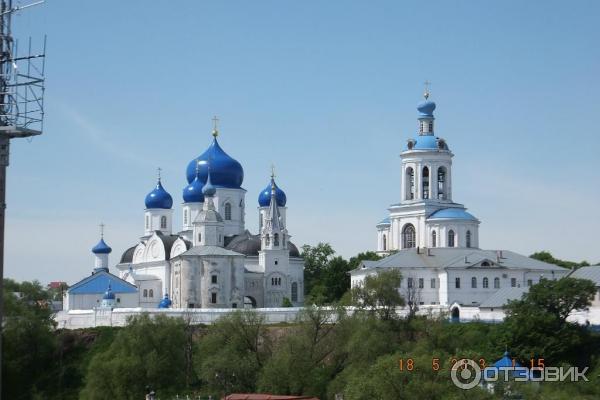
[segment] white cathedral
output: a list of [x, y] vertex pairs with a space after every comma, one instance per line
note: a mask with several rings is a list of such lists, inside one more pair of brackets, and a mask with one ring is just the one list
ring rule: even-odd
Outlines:
[[505, 250], [484, 250], [479, 248], [479, 220], [462, 205], [453, 201], [452, 180], [452, 162], [453, 154], [446, 140], [434, 134], [434, 111], [437, 105], [429, 99], [429, 91], [425, 90], [425, 101], [418, 105], [418, 134], [408, 139], [400, 154], [401, 166], [400, 202], [388, 206], [389, 216], [376, 225], [377, 233], [377, 253], [385, 257], [378, 261], [363, 261], [361, 265], [350, 273], [352, 286], [360, 285], [366, 277], [390, 268], [399, 269], [403, 277], [401, 290], [408, 301], [418, 302], [421, 306], [444, 306], [451, 310], [454, 317], [459, 317], [458, 312], [460, 307], [484, 307], [493, 303], [497, 308], [508, 299], [520, 297], [523, 291], [543, 278], [556, 279], [566, 276], [569, 270]]
[[125, 251], [115, 267], [116, 273], [110, 274], [108, 257], [112, 250], [102, 238], [92, 250], [96, 258], [95, 268], [91, 275], [70, 287], [65, 296], [63, 309], [68, 310], [81, 310], [106, 307], [177, 308], [258, 308], [281, 307], [286, 300], [294, 306], [302, 306], [304, 299], [303, 261], [296, 246], [290, 240], [286, 220], [286, 195], [276, 184], [272, 173], [270, 184], [258, 195], [259, 233], [255, 235], [245, 229], [246, 191], [242, 186], [244, 172], [240, 163], [224, 152], [217, 140], [218, 132], [215, 124], [212, 143], [204, 153], [189, 162], [186, 172], [187, 185], [183, 190], [182, 219], [184, 224], [178, 232], [173, 231], [173, 199], [163, 186], [159, 175], [156, 187], [145, 197], [144, 233], [136, 244]]

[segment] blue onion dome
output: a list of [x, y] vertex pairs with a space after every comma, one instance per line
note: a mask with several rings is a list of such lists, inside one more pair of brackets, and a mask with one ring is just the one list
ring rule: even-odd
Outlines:
[[107, 290], [104, 294], [103, 299], [106, 300], [114, 300], [115, 298], [115, 296], [111, 289], [111, 287], [110, 283]]
[[168, 209], [172, 208], [173, 200], [171, 196], [163, 187], [160, 179], [159, 179], [155, 188], [146, 196], [145, 201], [145, 205], [147, 209]]
[[220, 146], [216, 136], [207, 150], [198, 157], [190, 162], [187, 167], [186, 172], [188, 183], [192, 183], [196, 175], [196, 164], [199, 164], [199, 177], [201, 182], [205, 183], [208, 175], [208, 166], [209, 160], [211, 167], [212, 182], [216, 187], [233, 188], [240, 188], [242, 184], [244, 176], [244, 172], [240, 163], [228, 155]]
[[197, 174], [194, 180], [187, 186], [183, 190], [183, 199], [185, 203], [200, 203], [204, 202], [204, 197], [202, 191], [204, 185]]
[[421, 116], [426, 117], [433, 117], [433, 111], [435, 110], [436, 106], [435, 102], [428, 100], [426, 100], [418, 105], [417, 108]]
[[162, 299], [158, 305], [158, 308], [170, 308], [172, 303], [172, 302], [169, 298], [168, 294], [165, 294], [163, 299]]
[[270, 205], [271, 195], [271, 184], [275, 184], [275, 194], [277, 205], [280, 207], [285, 207], [287, 200], [286, 193], [276, 185], [274, 181], [271, 181], [263, 191], [261, 191], [258, 197], [258, 202], [260, 207], [267, 207]]
[[108, 246], [103, 239], [102, 237], [99, 242], [91, 249], [92, 253], [97, 254], [108, 254], [112, 252], [112, 248]]
[[210, 197], [214, 196], [216, 192], [216, 187], [212, 184], [211, 180], [212, 174], [212, 169], [208, 170], [208, 175], [206, 183], [203, 187], [202, 190], [202, 194], [206, 197]]

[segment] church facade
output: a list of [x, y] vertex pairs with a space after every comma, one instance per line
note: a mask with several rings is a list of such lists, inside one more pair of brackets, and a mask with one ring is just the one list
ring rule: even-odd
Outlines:
[[[116, 307], [132, 307], [131, 288], [136, 288], [137, 307], [148, 308], [167, 307], [180, 308], [259, 308], [280, 307], [289, 301], [293, 306], [302, 306], [304, 299], [304, 263], [297, 248], [290, 240], [286, 218], [286, 194], [276, 185], [274, 174], [266, 188], [258, 195], [259, 233], [254, 235], [245, 228], [246, 206], [246, 190], [242, 187], [244, 172], [241, 164], [222, 149], [217, 140], [218, 132], [215, 125], [212, 143], [201, 155], [190, 161], [185, 172], [187, 183], [182, 194], [182, 228], [176, 231], [173, 225], [173, 198], [165, 189], [159, 175], [155, 188], [146, 196], [143, 224], [143, 234], [136, 244], [125, 250], [115, 268], [115, 275], [108, 272], [108, 256], [110, 249], [103, 240], [93, 249], [97, 264], [93, 275], [72, 286], [80, 289], [76, 292], [67, 292], [66, 310], [75, 306], [83, 309], [96, 307], [108, 296], [114, 295]], [[122, 288], [127, 290], [127, 296], [118, 292]], [[126, 302], [121, 303], [121, 297], [128, 297]], [[89, 296], [87, 301], [82, 300], [82, 296]]]
[[418, 105], [418, 130], [416, 135], [408, 139], [400, 154], [401, 166], [400, 201], [388, 207], [388, 216], [376, 225], [377, 237], [377, 253], [386, 257], [378, 261], [364, 261], [359, 268], [351, 271], [351, 282], [353, 286], [360, 285], [366, 277], [391, 268], [399, 268], [403, 276], [401, 291], [407, 300], [422, 306], [449, 306], [454, 312], [460, 306], [478, 306], [501, 289], [508, 288], [527, 288], [543, 279], [557, 279], [569, 273], [566, 269], [505, 250], [483, 250], [479, 248], [479, 232], [480, 220], [467, 211], [464, 205], [457, 203], [453, 200], [452, 180], [452, 164], [453, 154], [446, 140], [435, 135], [434, 118], [435, 103], [429, 99], [429, 92], [425, 91], [425, 101]]

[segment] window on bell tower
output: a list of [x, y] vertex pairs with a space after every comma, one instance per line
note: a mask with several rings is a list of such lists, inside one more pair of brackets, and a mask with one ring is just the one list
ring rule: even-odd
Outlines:
[[405, 179], [406, 190], [405, 199], [408, 200], [413, 200], [415, 197], [415, 178], [414, 171], [412, 167], [408, 167], [406, 170], [406, 174]]
[[444, 167], [439, 167], [438, 170], [438, 199], [441, 200], [446, 200], [447, 196], [446, 193], [447, 189], [446, 188], [446, 168]]
[[422, 195], [423, 199], [429, 199], [429, 168], [425, 166], [422, 171]]

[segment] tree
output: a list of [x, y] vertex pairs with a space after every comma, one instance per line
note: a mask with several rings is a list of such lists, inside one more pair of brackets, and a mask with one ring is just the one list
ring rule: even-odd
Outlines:
[[396, 269], [390, 269], [380, 272], [375, 275], [367, 276], [362, 284], [352, 289], [352, 296], [356, 306], [370, 310], [370, 312], [376, 314], [383, 320], [388, 320], [395, 319], [396, 315], [396, 308], [400, 306], [404, 306], [405, 302], [399, 291], [402, 279], [400, 271]]
[[22, 398], [32, 398], [35, 394], [51, 392], [56, 389], [56, 370], [47, 368], [54, 363], [52, 358], [56, 347], [56, 340], [53, 333], [54, 325], [51, 311], [47, 305], [48, 295], [38, 281], [18, 283], [6, 278], [4, 296], [4, 317], [2, 331], [2, 345], [3, 361], [2, 369], [3, 379], [2, 392], [3, 398], [17, 399]]
[[552, 363], [566, 362], [575, 363], [584, 355], [577, 349], [584, 345], [589, 338], [589, 332], [583, 327], [567, 321], [568, 316], [575, 310], [584, 310], [589, 306], [596, 292], [595, 284], [588, 280], [569, 278], [563, 278], [559, 280], [551, 280], [543, 279], [537, 284], [531, 287], [521, 300], [511, 301], [506, 308], [505, 330], [504, 339], [512, 353], [524, 360], [532, 358], [543, 358]]
[[273, 356], [266, 364], [260, 375], [258, 387], [260, 391], [282, 394], [309, 395], [325, 398], [327, 384], [338, 369], [341, 360], [337, 355], [339, 339], [336, 319], [332, 319], [332, 311], [315, 307], [309, 307], [302, 311], [298, 318], [297, 325], [291, 328], [275, 349]]
[[587, 261], [583, 261], [579, 263], [571, 261], [567, 261], [554, 258], [550, 252], [546, 251], [541, 251], [532, 254], [529, 257], [534, 259], [556, 265], [566, 268], [573, 269], [577, 269], [577, 268], [591, 265]]
[[129, 319], [127, 326], [120, 331], [108, 349], [95, 355], [89, 364], [85, 380], [86, 384], [81, 393], [81, 399], [96, 400], [128, 399], [141, 398], [144, 394], [148, 385], [162, 397], [180, 391], [185, 387], [185, 355], [186, 343], [185, 324], [182, 319], [159, 316], [152, 319], [146, 314]]
[[[305, 291], [310, 296], [314, 289], [314, 286], [318, 284], [320, 280], [322, 272], [326, 269], [329, 262], [335, 253], [335, 252], [329, 243], [320, 243], [316, 246], [303, 245], [302, 250], [302, 257], [304, 260], [304, 275]], [[318, 293], [322, 292], [322, 288], [321, 290], [316, 290], [313, 292]], [[314, 295], [310, 297], [317, 297]]]
[[221, 318], [214, 324], [209, 327], [207, 335], [199, 342], [197, 350], [194, 354], [195, 369], [198, 373], [207, 394], [217, 392], [222, 395], [234, 392], [255, 392], [258, 373], [271, 354], [271, 342], [268, 336], [263, 316], [253, 311], [236, 311]]

